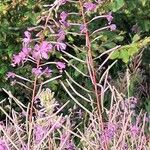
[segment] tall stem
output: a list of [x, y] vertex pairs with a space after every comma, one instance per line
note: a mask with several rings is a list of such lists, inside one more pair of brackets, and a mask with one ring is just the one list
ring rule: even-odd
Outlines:
[[[32, 122], [33, 110], [33, 105], [35, 98], [36, 92], [37, 80], [37, 76], [35, 76], [33, 87], [32, 96], [30, 109], [29, 120], [30, 124]], [[37, 62], [37, 68], [39, 68], [40, 63], [40, 59], [38, 59]]]
[[[97, 83], [96, 71], [94, 67], [94, 62], [92, 56], [92, 51], [90, 37], [88, 30], [88, 28], [85, 16], [84, 11], [82, 0], [79, 0], [81, 12], [82, 17], [85, 29], [86, 29], [85, 33], [86, 43], [88, 55], [87, 63], [88, 63], [90, 68], [89, 71], [91, 80], [94, 86], [94, 91], [95, 93], [97, 106], [99, 119], [99, 124], [102, 132], [104, 129], [102, 117], [101, 104], [101, 100], [99, 96], [98, 90]], [[107, 147], [107, 143], [104, 144], [105, 150], [109, 149]]]
[[[87, 63], [89, 63], [90, 68], [89, 72], [90, 71], [91, 76], [90, 76], [94, 86], [95, 96], [96, 94], [96, 99], [98, 110], [99, 117], [101, 126], [102, 128], [102, 119], [101, 108], [99, 95], [97, 85], [96, 76], [96, 72], [94, 66], [94, 64], [92, 56], [92, 50], [91, 45], [90, 38], [88, 30], [87, 29], [85, 33], [86, 41], [86, 45], [88, 49], [87, 51], [88, 53], [88, 59]], [[84, 13], [82, 0], [79, 0], [80, 4], [81, 11], [84, 25], [85, 28], [88, 29], [87, 26], [87, 24]]]

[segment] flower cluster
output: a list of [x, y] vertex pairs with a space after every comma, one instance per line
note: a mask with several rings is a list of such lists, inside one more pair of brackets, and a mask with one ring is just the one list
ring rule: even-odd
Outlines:
[[[50, 56], [50, 52], [51, 54], [53, 50], [53, 47], [57, 47], [55, 48], [59, 51], [65, 50], [66, 48], [66, 44], [62, 42], [65, 40], [65, 34], [64, 30], [60, 29], [58, 32], [58, 38], [56, 44], [53, 46], [50, 42], [46, 41], [42, 41], [41, 43], [34, 44], [36, 45], [33, 47], [30, 46], [32, 41], [31, 37], [31, 33], [29, 31], [25, 31], [25, 37], [23, 40], [23, 46], [22, 51], [15, 55], [13, 55], [12, 66], [21, 65], [21, 64], [23, 65], [27, 60], [31, 61], [35, 63], [39, 60], [48, 60]], [[45, 77], [50, 77], [52, 70], [48, 67], [44, 68], [40, 67], [37, 68], [32, 68], [32, 74], [39, 77], [42, 75], [47, 76]], [[56, 62], [56, 66], [59, 70], [61, 72], [65, 69], [66, 65], [62, 62], [58, 62], [60, 61]], [[15, 73], [9, 72], [7, 74], [8, 79], [9, 78], [13, 78], [15, 77]], [[62, 19], [63, 21], [63, 18]]]
[[29, 55], [32, 49], [29, 47], [29, 43], [31, 42], [31, 33], [27, 31], [25, 31], [24, 34], [25, 34], [25, 38], [23, 40], [23, 47], [21, 51], [18, 55], [13, 55], [13, 61], [12, 66], [16, 67], [14, 66], [22, 64], [25, 62], [26, 62]]
[[102, 143], [106, 142], [106, 143], [110, 141], [114, 136], [116, 133], [117, 129], [117, 125], [113, 123], [110, 123], [110, 121], [107, 125], [106, 129], [104, 130], [101, 136]]
[[67, 0], [57, 0], [56, 3], [57, 1], [58, 5], [62, 5], [66, 4]]
[[48, 59], [49, 58], [48, 54], [52, 51], [52, 44], [50, 44], [50, 43], [46, 41], [42, 41], [42, 43], [40, 44], [36, 44], [34, 47], [34, 49], [32, 53], [33, 58], [37, 59], [35, 60], [42, 59]]
[[36, 124], [34, 128], [35, 144], [38, 144], [42, 139], [47, 132], [47, 129], [41, 126]]
[[0, 150], [8, 150], [8, 146], [4, 140], [0, 139]]
[[51, 77], [50, 76], [52, 72], [52, 70], [51, 69], [47, 67], [43, 70], [42, 67], [38, 67], [40, 68], [32, 68], [32, 74], [33, 74], [38, 77], [41, 77], [39, 76], [43, 75], [47, 77]]
[[68, 16], [68, 12], [67, 14], [64, 10], [63, 12], [61, 12], [60, 16], [60, 20], [59, 21], [64, 27], [68, 27], [69, 25], [67, 21], [66, 20]]
[[95, 4], [91, 2], [86, 2], [86, 4], [85, 2], [83, 6], [85, 7], [86, 11], [94, 11], [96, 8], [96, 4]]
[[131, 136], [135, 137], [139, 135], [139, 130], [140, 130], [138, 126], [136, 125], [132, 125], [134, 126], [130, 126], [130, 128]]

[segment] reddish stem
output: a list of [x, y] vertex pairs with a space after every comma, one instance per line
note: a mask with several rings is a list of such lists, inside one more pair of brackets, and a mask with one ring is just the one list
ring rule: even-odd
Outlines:
[[[99, 95], [100, 95], [98, 91], [97, 83], [96, 78], [97, 78], [96, 76], [96, 72], [94, 66], [94, 64], [92, 56], [92, 50], [91, 46], [90, 37], [88, 30], [86, 19], [84, 14], [84, 10], [82, 0], [79, 0], [81, 11], [82, 16], [83, 20], [84, 26], [86, 29], [85, 33], [86, 41], [86, 45], [88, 49], [88, 57], [87, 64], [88, 62], [90, 67], [89, 72], [91, 74], [90, 78], [91, 76], [91, 81], [93, 82], [94, 88], [96, 99], [97, 107], [98, 109], [99, 123], [100, 126], [102, 131], [104, 130], [103, 122], [102, 117], [101, 104], [100, 100], [101, 102]], [[107, 147], [107, 143], [104, 144], [105, 150], [109, 149]]]
[[[33, 110], [33, 105], [35, 98], [36, 91], [37, 81], [37, 77], [36, 75], [33, 86], [32, 97], [30, 109], [29, 118], [29, 122], [31, 123], [32, 122]], [[40, 62], [39, 58], [37, 61], [37, 68], [39, 68]]]

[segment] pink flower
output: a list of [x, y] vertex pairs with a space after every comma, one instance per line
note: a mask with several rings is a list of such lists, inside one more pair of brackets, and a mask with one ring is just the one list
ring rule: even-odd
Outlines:
[[131, 126], [130, 129], [131, 135], [135, 136], [134, 137], [138, 135], [139, 133], [139, 126], [138, 128], [135, 124], [134, 126]]
[[47, 132], [47, 130], [43, 127], [39, 125], [35, 125], [34, 130], [35, 143], [38, 144], [42, 139]]
[[65, 37], [65, 33], [63, 29], [60, 29], [58, 32], [57, 36], [58, 36], [57, 42], [60, 42], [64, 41]]
[[52, 70], [47, 67], [43, 72], [46, 77], [49, 77], [51, 75], [52, 71]]
[[41, 58], [48, 59], [49, 58], [48, 54], [52, 49], [52, 45], [46, 41], [44, 41], [40, 44], [42, 45], [37, 44], [35, 45], [34, 50], [32, 54], [32, 56], [36, 59], [40, 59], [38, 58], [43, 59]]
[[26, 46], [30, 43], [31, 39], [31, 33], [29, 31], [25, 31], [24, 34], [25, 34], [25, 38], [23, 40], [23, 45], [27, 45]]
[[111, 22], [113, 19], [112, 12], [111, 12], [107, 15], [106, 16], [107, 21], [108, 19], [108, 24], [111, 24]]
[[66, 49], [66, 45], [67, 44], [63, 43], [57, 42], [59, 43], [56, 43], [55, 47], [56, 47], [58, 51], [62, 51]]
[[46, 41], [43, 41], [41, 44], [40, 49], [41, 53], [42, 51], [49, 52], [52, 50], [52, 45]]
[[32, 68], [32, 73], [36, 76], [40, 76], [42, 73], [42, 68], [40, 67], [38, 68]]
[[62, 22], [65, 22], [68, 16], [68, 13], [67, 13], [63, 11], [62, 13], [61, 11], [60, 18]]
[[65, 26], [63, 27], [68, 27], [69, 25], [67, 21], [66, 20], [68, 16], [68, 13], [67, 13], [63, 11], [60, 15], [60, 19], [59, 22], [63, 25]]
[[22, 58], [18, 55], [13, 55], [13, 61], [12, 66], [16, 67], [14, 66], [19, 65], [20, 65], [20, 64], [22, 60]]
[[31, 33], [29, 31], [25, 31], [24, 33], [26, 37], [26, 38], [30, 39], [31, 37]]
[[23, 53], [27, 56], [28, 56], [32, 49], [27, 47], [23, 47], [22, 50]]
[[32, 50], [29, 48], [25, 48], [24, 46], [21, 52], [20, 51], [18, 55], [13, 55], [13, 61], [12, 66], [16, 67], [14, 66], [19, 65], [22, 63], [26, 62], [28, 56], [30, 51]]
[[7, 75], [8, 78], [15, 78], [15, 73], [12, 72], [8, 72]]
[[87, 29], [85, 25], [83, 23], [80, 27], [80, 32], [82, 33], [86, 33]]
[[59, 4], [59, 5], [63, 5], [66, 4], [67, 0], [58, 0]]
[[96, 8], [96, 4], [95, 4], [91, 2], [86, 2], [86, 4], [85, 2], [83, 6], [85, 7], [86, 11], [94, 11]]
[[61, 62], [57, 62], [56, 65], [58, 69], [62, 72], [62, 70], [66, 68], [66, 67], [65, 63]]
[[0, 150], [8, 150], [8, 147], [5, 141], [1, 139], [0, 140]]
[[117, 30], [116, 29], [116, 25], [115, 24], [111, 24], [109, 27], [111, 31]]
[[71, 141], [71, 136], [69, 132], [66, 132], [62, 134], [60, 140], [60, 145], [63, 145], [63, 149], [71, 150], [75, 150], [75, 146], [72, 140]]
[[117, 130], [117, 126], [116, 125], [112, 123], [108, 123], [107, 127], [103, 132], [101, 136], [102, 143], [103, 142], [107, 142], [113, 138]]
[[26, 60], [27, 56], [22, 50], [19, 54], [18, 54], [21, 59], [22, 62]]

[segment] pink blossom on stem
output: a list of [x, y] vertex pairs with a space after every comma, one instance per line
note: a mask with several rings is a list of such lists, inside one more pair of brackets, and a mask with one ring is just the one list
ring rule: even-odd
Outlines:
[[59, 22], [63, 25], [65, 26], [63, 27], [68, 27], [69, 25], [66, 20], [68, 16], [68, 13], [67, 13], [63, 11], [60, 15], [60, 19]]
[[47, 67], [43, 72], [46, 77], [49, 77], [51, 75], [52, 71], [51, 69]]
[[138, 125], [133, 125], [135, 126], [131, 126], [130, 129], [131, 135], [135, 137], [136, 136], [139, 134], [139, 127], [136, 126]]
[[60, 141], [60, 145], [63, 145], [63, 148], [69, 150], [75, 150], [75, 146], [72, 140], [71, 139], [70, 133], [68, 132], [64, 133], [61, 135]]
[[67, 0], [58, 0], [59, 4], [59, 5], [63, 5], [66, 4]]
[[31, 33], [29, 31], [25, 31], [24, 33], [25, 37], [23, 40], [23, 45], [27, 45], [26, 46], [30, 43], [31, 39]]
[[60, 29], [58, 32], [57, 36], [58, 36], [57, 42], [60, 42], [64, 41], [65, 37], [65, 33], [63, 29]]
[[56, 65], [56, 67], [60, 70], [58, 71], [62, 72], [62, 70], [66, 68], [66, 67], [65, 63], [61, 62], [57, 62]]
[[117, 126], [116, 125], [112, 123], [108, 123], [107, 127], [103, 132], [101, 136], [101, 139], [103, 143], [106, 142], [106, 143], [113, 138], [116, 132], [117, 128]]
[[13, 55], [12, 66], [16, 67], [14, 66], [19, 65], [22, 63], [23, 65], [24, 61], [25, 63], [31, 50], [31, 48], [23, 47], [21, 53], [20, 51], [18, 55]]
[[86, 33], [87, 29], [85, 25], [83, 24], [81, 24], [80, 27], [80, 33]]
[[109, 12], [108, 16], [107, 14], [106, 17], [107, 21], [108, 19], [108, 24], [111, 24], [111, 22], [113, 19], [112, 12]]
[[115, 24], [111, 24], [109, 27], [111, 31], [117, 30], [116, 29], [116, 25]]
[[68, 13], [67, 13], [63, 11], [62, 13], [61, 11], [60, 18], [62, 22], [65, 22], [68, 16]]
[[43, 41], [41, 44], [40, 49], [41, 53], [42, 51], [49, 52], [52, 50], [52, 45], [46, 41]]
[[8, 72], [7, 74], [7, 78], [15, 78], [15, 73], [11, 72]]
[[27, 56], [28, 56], [32, 49], [27, 47], [23, 47], [22, 50], [23, 53]]
[[96, 8], [96, 4], [95, 4], [91, 2], [88, 2], [84, 3], [83, 7], [85, 7], [86, 11], [94, 11]]
[[15, 67], [16, 65], [20, 65], [20, 64], [22, 60], [22, 58], [18, 55], [13, 55], [12, 66]]
[[38, 68], [32, 68], [32, 73], [36, 76], [40, 76], [42, 73], [42, 68], [40, 67]]
[[43, 127], [39, 125], [37, 125], [34, 127], [34, 131], [35, 143], [38, 144], [42, 139], [47, 132], [47, 130]]
[[55, 46], [59, 52], [60, 51], [66, 50], [66, 44], [64, 43], [57, 42]]
[[0, 140], [0, 150], [8, 150], [8, 147], [5, 141], [1, 139]]
[[43, 41], [40, 45], [38, 44], [35, 45], [34, 50], [32, 53], [32, 56], [36, 59], [43, 59], [41, 58], [48, 59], [49, 58], [48, 54], [52, 49], [52, 45], [46, 41]]

